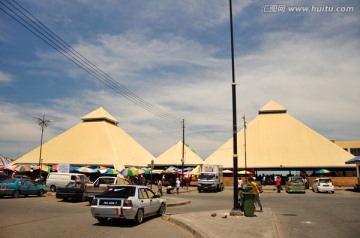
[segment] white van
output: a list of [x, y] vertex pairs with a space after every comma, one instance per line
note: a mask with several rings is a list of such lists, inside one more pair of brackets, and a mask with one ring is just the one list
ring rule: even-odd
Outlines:
[[80, 178], [81, 181], [83, 181], [87, 182], [88, 180], [89, 179], [85, 176], [87, 175], [76, 173], [63, 173], [53, 172], [48, 174], [46, 182], [46, 187], [50, 189], [50, 191], [54, 192], [56, 191], [58, 187], [64, 187], [71, 181], [75, 182], [77, 178]]

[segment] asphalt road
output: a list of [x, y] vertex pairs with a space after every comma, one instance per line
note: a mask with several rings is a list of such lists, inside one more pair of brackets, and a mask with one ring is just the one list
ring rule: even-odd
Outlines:
[[[194, 237], [190, 233], [175, 225], [160, 218], [147, 219], [143, 224], [139, 225], [129, 222], [114, 222], [106, 226], [100, 226], [91, 215], [89, 206], [87, 202], [77, 203], [62, 202], [51, 195], [47, 197], [32, 197], [15, 199], [9, 198], [0, 199], [0, 237], [40, 237], [52, 238], [75, 237], [168, 237], [174, 238], [183, 237]], [[288, 194], [284, 192], [278, 194], [271, 190], [266, 190], [261, 194], [263, 206], [272, 208], [278, 231], [280, 237], [358, 237], [360, 230], [360, 193], [354, 193], [346, 191], [338, 191], [334, 194], [318, 194], [308, 190], [306, 194]], [[193, 192], [168, 195], [190, 200], [190, 204], [167, 208], [167, 215], [192, 212], [231, 209], [233, 205], [232, 190], [226, 190], [220, 193], [203, 193]]]
[[108, 238], [117, 237], [124, 237], [129, 238], [134, 237], [169, 237], [176, 238], [193, 237], [188, 231], [158, 217], [150, 219], [145, 219], [143, 224], [137, 225], [131, 222], [125, 222], [117, 221], [105, 226], [99, 225], [96, 219], [91, 216], [90, 208], [88, 202], [72, 203], [74, 202], [63, 202], [51, 195], [46, 197], [22, 197], [17, 199], [9, 198], [0, 199], [0, 237], [3, 238], [35, 238], [65, 238], [70, 237], [75, 238], [79, 237], [94, 238], [104, 237]]

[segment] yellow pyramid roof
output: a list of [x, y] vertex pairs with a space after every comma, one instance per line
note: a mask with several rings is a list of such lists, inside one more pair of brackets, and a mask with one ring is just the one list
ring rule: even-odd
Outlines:
[[[300, 168], [319, 167], [323, 168], [348, 167], [345, 162], [354, 156], [286, 113], [286, 109], [273, 101], [267, 104], [259, 111], [259, 115], [246, 127], [246, 168]], [[204, 163], [208, 163], [221, 164], [225, 167], [233, 167], [233, 141], [231, 138], [223, 145], [206, 159]], [[238, 161], [238, 168], [245, 168], [245, 141], [244, 128], [237, 135]]]
[[[112, 166], [117, 169], [121, 169], [128, 166], [147, 166], [154, 157], [128, 134], [116, 124], [119, 122], [113, 117], [102, 107], [92, 112], [82, 118], [83, 122], [80, 123], [49, 141], [42, 146], [42, 158], [44, 164], [60, 164], [62, 163], [76, 165], [95, 165]], [[35, 164], [39, 163], [40, 146], [16, 160], [14, 164]]]
[[[181, 141], [176, 144], [160, 155], [155, 159], [155, 164], [158, 165], [181, 165], [182, 163], [181, 158], [182, 160], [182, 151], [183, 145], [182, 141]], [[191, 149], [188, 145], [185, 144], [184, 149], [184, 165], [188, 166], [192, 166], [200, 164], [204, 163], [203, 162], [203, 160], [197, 155], [195, 151]]]

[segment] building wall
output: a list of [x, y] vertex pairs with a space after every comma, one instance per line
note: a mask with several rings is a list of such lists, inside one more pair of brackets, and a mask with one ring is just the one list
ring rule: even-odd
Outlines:
[[345, 150], [349, 152], [355, 156], [359, 156], [360, 154], [360, 140], [346, 141], [339, 141], [331, 140], [331, 141], [339, 146]]

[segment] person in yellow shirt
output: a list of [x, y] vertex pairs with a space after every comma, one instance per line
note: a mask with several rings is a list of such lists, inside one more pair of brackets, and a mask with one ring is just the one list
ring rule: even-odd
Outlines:
[[251, 186], [253, 191], [255, 194], [255, 201], [258, 205], [260, 208], [260, 210], [258, 211], [262, 212], [263, 210], [262, 205], [260, 199], [260, 191], [257, 184], [256, 183], [252, 177], [250, 177], [249, 180]]

